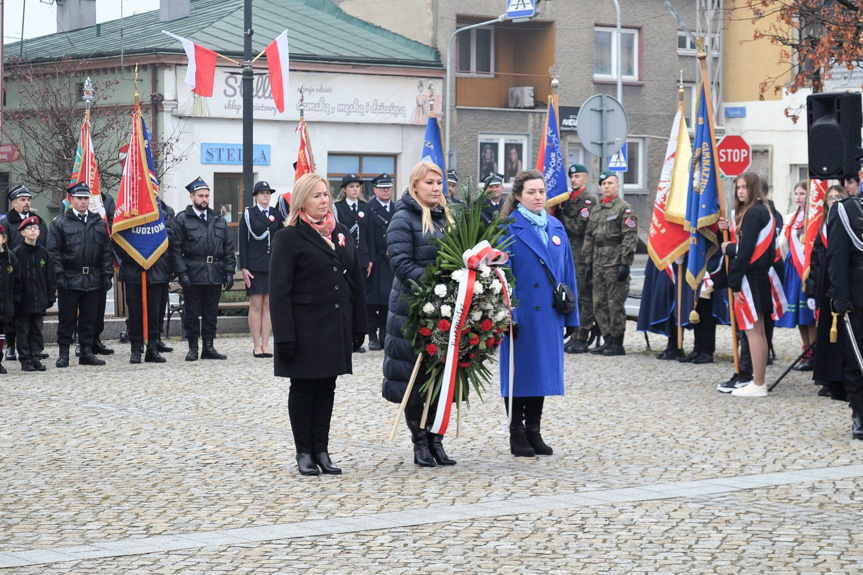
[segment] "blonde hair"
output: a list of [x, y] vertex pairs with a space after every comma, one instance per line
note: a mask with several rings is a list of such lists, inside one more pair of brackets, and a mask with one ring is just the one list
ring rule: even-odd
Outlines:
[[[431, 209], [419, 201], [416, 189], [416, 184], [425, 177], [428, 172], [433, 172], [444, 179], [444, 175], [440, 167], [433, 163], [428, 161], [421, 161], [414, 166], [410, 173], [408, 191], [409, 195], [415, 200], [422, 210], [422, 231], [424, 235], [430, 233], [435, 229], [431, 215]], [[446, 196], [442, 194], [440, 204], [444, 209], [447, 221], [453, 223], [447, 205]]]
[[329, 211], [332, 211], [332, 199], [329, 193], [329, 182], [323, 177], [314, 173], [309, 173], [300, 177], [295, 184], [291, 197], [291, 209], [289, 214], [285, 221], [285, 226], [296, 226], [301, 212], [311, 196], [317, 184], [324, 183], [327, 187], [327, 193], [329, 197]]

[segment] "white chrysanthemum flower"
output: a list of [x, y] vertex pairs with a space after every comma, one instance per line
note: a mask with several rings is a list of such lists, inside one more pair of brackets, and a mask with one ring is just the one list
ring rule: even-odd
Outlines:
[[482, 283], [480, 282], [475, 282], [474, 287], [474, 294], [477, 295], [484, 293], [485, 289]]
[[504, 309], [502, 309], [496, 313], [494, 317], [496, 323], [501, 321], [508, 316], [508, 310]]
[[443, 304], [440, 309], [440, 313], [442, 317], [451, 317], [452, 313], [452, 307], [449, 305]]
[[462, 270], [456, 270], [451, 273], [451, 277], [454, 281], [459, 282], [462, 276]]
[[427, 315], [431, 315], [435, 310], [434, 306], [430, 303], [425, 303], [423, 307], [422, 308], [423, 313]]
[[442, 284], [437, 284], [434, 289], [434, 293], [439, 297], [442, 298], [446, 296], [447, 294], [447, 290], [446, 286]]
[[478, 310], [475, 310], [470, 313], [470, 317], [472, 321], [479, 321], [482, 317], [482, 312]]
[[499, 279], [494, 279], [491, 283], [490, 287], [494, 294], [499, 294], [501, 291], [503, 286]]
[[479, 269], [480, 271], [481, 277], [486, 278], [490, 277], [492, 272], [492, 268], [491, 267], [486, 265], [482, 265]]

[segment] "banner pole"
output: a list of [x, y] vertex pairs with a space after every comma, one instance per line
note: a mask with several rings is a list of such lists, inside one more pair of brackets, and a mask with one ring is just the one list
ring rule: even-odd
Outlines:
[[397, 427], [403, 413], [404, 412], [422, 362], [422, 354], [418, 355], [418, 356], [405, 392], [402, 401], [400, 405], [388, 439], [392, 441], [394, 438]]
[[143, 338], [145, 347], [149, 345], [148, 331], [147, 326], [148, 326], [147, 299], [147, 287], [146, 270], [142, 270], [141, 274], [142, 280], [142, 308], [143, 330]]

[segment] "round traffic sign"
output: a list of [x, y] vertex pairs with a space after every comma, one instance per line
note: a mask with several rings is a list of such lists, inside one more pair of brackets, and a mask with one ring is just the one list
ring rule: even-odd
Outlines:
[[725, 135], [717, 146], [718, 163], [719, 167], [727, 177], [733, 177], [738, 176], [746, 171], [751, 164], [751, 148], [741, 135]]
[[577, 120], [577, 131], [583, 147], [593, 155], [606, 158], [620, 150], [624, 145], [628, 131], [628, 119], [622, 104], [612, 97], [604, 94], [599, 94], [590, 97], [585, 101], [580, 109]]

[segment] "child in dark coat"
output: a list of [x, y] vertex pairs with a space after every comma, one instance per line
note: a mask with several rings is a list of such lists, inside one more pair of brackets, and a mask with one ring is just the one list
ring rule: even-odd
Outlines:
[[44, 345], [42, 330], [45, 311], [54, 305], [56, 288], [53, 266], [47, 249], [38, 243], [40, 231], [38, 218], [32, 216], [23, 220], [17, 230], [23, 237], [23, 241], [15, 248], [14, 253], [18, 261], [15, 296], [15, 322], [17, 337], [18, 356], [22, 366], [22, 371], [45, 371], [46, 367], [40, 361]]
[[[5, 336], [7, 324], [13, 321], [14, 315], [14, 304], [13, 299], [15, 276], [17, 265], [17, 261], [14, 255], [8, 250], [6, 231], [4, 226], [0, 225], [0, 331], [0, 360], [2, 360], [2, 354], [5, 343]], [[7, 374], [6, 370], [0, 362], [0, 374]]]

